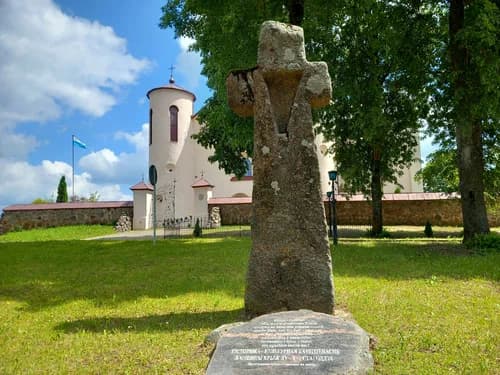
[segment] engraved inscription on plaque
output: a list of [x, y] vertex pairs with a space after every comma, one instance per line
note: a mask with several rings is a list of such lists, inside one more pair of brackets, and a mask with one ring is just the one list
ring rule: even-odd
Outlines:
[[314, 347], [312, 337], [325, 331], [325, 327], [323, 327], [316, 321], [310, 321], [303, 319], [289, 320], [281, 318], [276, 318], [269, 322], [263, 322], [259, 325], [252, 328], [251, 333], [256, 336], [258, 343], [257, 347], [249, 348], [233, 348], [231, 352], [234, 361], [243, 361], [249, 366], [274, 366], [278, 365], [312, 367], [317, 367], [320, 362], [334, 361], [336, 356], [341, 354], [339, 348], [326, 348]]
[[329, 315], [305, 310], [269, 314], [259, 317], [249, 322], [231, 329], [219, 339], [216, 349], [207, 370], [207, 374], [244, 374], [247, 370], [252, 374], [271, 374], [275, 373], [284, 374], [333, 374], [346, 372], [359, 373], [357, 369], [371, 366], [373, 362], [368, 347], [368, 335], [358, 326], [353, 322]]

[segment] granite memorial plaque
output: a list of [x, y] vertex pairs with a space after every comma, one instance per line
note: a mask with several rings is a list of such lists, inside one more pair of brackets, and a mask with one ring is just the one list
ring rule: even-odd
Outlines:
[[229, 329], [218, 341], [206, 373], [207, 375], [270, 374], [313, 374], [364, 374], [373, 367], [373, 360], [369, 348], [369, 335], [355, 323], [342, 318], [306, 310], [298, 310], [263, 315], [244, 324]]

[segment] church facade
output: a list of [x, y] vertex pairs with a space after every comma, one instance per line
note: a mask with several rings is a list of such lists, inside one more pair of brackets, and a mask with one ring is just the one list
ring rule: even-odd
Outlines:
[[[252, 196], [252, 174], [251, 161], [249, 158], [247, 175], [239, 179], [233, 175], [229, 175], [219, 168], [217, 163], [211, 163], [207, 160], [212, 151], [204, 148], [191, 137], [200, 131], [200, 125], [194, 113], [195, 95], [187, 90], [176, 85], [171, 77], [169, 84], [151, 89], [147, 94], [149, 101], [149, 166], [154, 165], [157, 171], [156, 198], [156, 219], [158, 224], [193, 217], [208, 217], [208, 203], [216, 198], [219, 202], [225, 198], [240, 198]], [[131, 187], [134, 197], [134, 229], [150, 229], [153, 223], [153, 187], [147, 183], [141, 182]], [[322, 136], [318, 135], [315, 142], [319, 162], [322, 192], [326, 197], [326, 192], [331, 190], [328, 179], [328, 171], [336, 169], [332, 155], [327, 154], [328, 144], [324, 142]], [[406, 169], [398, 181], [402, 185], [401, 192], [423, 192], [422, 184], [414, 180], [415, 173], [420, 169], [420, 147], [418, 146], [415, 153], [416, 160], [411, 167]], [[384, 193], [394, 193], [396, 186], [388, 183], [384, 188]]]

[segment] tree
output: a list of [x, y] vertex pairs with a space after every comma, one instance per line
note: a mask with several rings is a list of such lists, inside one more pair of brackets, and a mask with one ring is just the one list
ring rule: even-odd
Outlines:
[[432, 100], [433, 114], [430, 118], [430, 131], [435, 134], [441, 147], [447, 149], [456, 149], [456, 160], [459, 176], [459, 189], [461, 197], [464, 228], [464, 242], [479, 234], [489, 232], [484, 195], [485, 186], [500, 186], [498, 164], [499, 159], [500, 123], [500, 48], [498, 41], [500, 37], [500, 1], [482, 0], [467, 1], [461, 0], [449, 0], [448, 17], [443, 23], [449, 26], [441, 50], [442, 54], [437, 66]]
[[[438, 192], [453, 193], [459, 191], [459, 177], [457, 163], [457, 154], [456, 147], [448, 149], [443, 147], [428, 155], [426, 165], [417, 173], [416, 177], [423, 182], [424, 192]], [[483, 141], [483, 153], [485, 161], [484, 180], [484, 192], [487, 199], [491, 201], [496, 200], [500, 198], [500, 170], [499, 166], [500, 150], [500, 145], [493, 146], [486, 148]]]
[[326, 138], [333, 141], [337, 168], [345, 183], [346, 189], [352, 193], [361, 191], [372, 198], [372, 233], [377, 236], [383, 231], [382, 211], [382, 189], [385, 182], [396, 182], [404, 167], [408, 167], [414, 161], [414, 154], [417, 143], [417, 132], [428, 111], [426, 83], [430, 80], [432, 61], [433, 35], [437, 33], [437, 23], [433, 16], [432, 9], [421, 1], [402, 1], [396, 2], [365, 1], [352, 3], [340, 3], [334, 10], [342, 21], [333, 29], [332, 42], [324, 40], [321, 44], [326, 47], [334, 84], [334, 105], [321, 116], [321, 128]]
[[218, 162], [220, 167], [227, 173], [233, 173], [241, 177], [246, 173], [245, 153], [250, 156], [253, 154], [253, 119], [239, 117], [230, 110], [227, 104], [225, 81], [227, 74], [232, 70], [251, 67], [256, 64], [259, 28], [261, 23], [268, 19], [287, 21], [282, 1], [252, 1], [236, 0], [230, 1], [208, 0], [168, 0], [164, 7], [160, 27], [173, 27], [177, 36], [184, 36], [196, 39], [191, 49], [200, 53], [203, 64], [202, 72], [207, 78], [207, 85], [212, 89], [213, 94], [198, 113], [198, 118], [202, 128], [195, 138], [197, 142], [206, 148], [213, 148], [214, 154], [208, 159], [212, 162]]
[[65, 176], [62, 176], [59, 182], [57, 190], [57, 195], [56, 202], [60, 203], [61, 202], [68, 202], [67, 184], [66, 183]]
[[388, 3], [372, 0], [357, 2], [339, 0], [333, 4], [325, 1], [243, 1], [169, 0], [163, 8], [162, 27], [174, 27], [177, 36], [187, 36], [196, 39], [192, 49], [200, 53], [204, 64], [203, 73], [214, 93], [199, 114], [199, 121], [204, 124], [196, 139], [203, 147], [212, 147], [215, 151], [210, 161], [217, 161], [226, 172], [241, 175], [245, 172], [244, 152], [251, 156], [253, 151], [252, 121], [238, 118], [229, 109], [226, 103], [225, 78], [230, 70], [252, 67], [256, 62], [258, 28], [263, 21], [269, 19], [285, 21], [288, 13], [292, 21], [301, 22], [306, 39], [306, 52], [310, 60], [322, 60], [327, 62], [334, 82], [334, 104], [316, 115], [321, 121], [321, 130], [327, 139], [332, 140], [339, 171], [352, 192], [362, 191], [371, 196], [373, 204], [373, 234], [382, 232], [382, 184], [386, 181], [394, 181], [402, 168], [411, 162], [417, 141], [415, 134], [426, 108], [424, 92], [433, 40], [429, 37], [436, 21], [428, 7], [423, 6], [423, 1], [396, 1]]
[[440, 149], [430, 154], [424, 168], [417, 173], [416, 178], [423, 182], [424, 190], [426, 192], [442, 192], [450, 194], [458, 191], [459, 182], [458, 171], [456, 164], [456, 151]]

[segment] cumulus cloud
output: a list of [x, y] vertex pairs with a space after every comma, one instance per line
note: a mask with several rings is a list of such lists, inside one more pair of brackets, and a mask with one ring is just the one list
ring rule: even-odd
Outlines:
[[[31, 2], [14, 0], [0, 0], [0, 95], [0, 208], [13, 203], [27, 203], [38, 197], [49, 198], [55, 193], [60, 176], [65, 175], [71, 192], [71, 166], [62, 162], [45, 160], [39, 163], [31, 164], [26, 161], [29, 154], [38, 144], [35, 137], [18, 132], [16, 126], [23, 122], [42, 122], [54, 120], [69, 112], [76, 111], [91, 116], [102, 116], [115, 105], [121, 88], [135, 82], [140, 74], [152, 65], [147, 59], [138, 59], [127, 52], [126, 40], [116, 35], [112, 28], [96, 22], [65, 14], [52, 0], [38, 0], [35, 5]], [[130, 195], [121, 193], [119, 181], [99, 181], [98, 169], [75, 175], [77, 195], [86, 196], [98, 190], [101, 199], [130, 199]], [[101, 150], [99, 155], [101, 163], [101, 175], [108, 167], [116, 165], [124, 167], [120, 162], [122, 155], [116, 155], [110, 150]], [[131, 157], [130, 165], [141, 164]], [[129, 134], [130, 142], [134, 143], [134, 134]], [[132, 181], [139, 178], [137, 171]]]
[[142, 175], [147, 168], [148, 154], [148, 131], [149, 127], [146, 122], [142, 126], [140, 131], [134, 133], [118, 132], [115, 136], [116, 139], [123, 139], [134, 147], [134, 151], [130, 153], [123, 152], [117, 155], [111, 150], [106, 148], [89, 154], [81, 158], [79, 162], [80, 167], [89, 172], [95, 181], [104, 182], [114, 182], [124, 184], [139, 181]]
[[71, 166], [62, 162], [53, 162], [46, 160], [42, 161], [41, 164], [35, 166], [23, 161], [14, 161], [0, 158], [0, 179], [1, 183], [0, 194], [0, 206], [4, 206], [12, 203], [23, 203], [30, 202], [38, 197], [45, 198], [49, 198], [53, 195], [57, 188], [58, 182], [62, 175], [71, 176]]
[[[0, 209], [11, 204], [22, 203], [31, 203], [35, 198], [54, 199], [57, 195], [57, 188], [60, 178], [65, 175], [68, 187], [68, 194], [71, 195], [73, 190], [71, 165], [63, 162], [43, 160], [39, 165], [33, 165], [23, 161], [14, 161], [0, 158]], [[86, 197], [93, 193], [98, 192], [100, 200], [132, 200], [132, 194], [124, 194], [121, 190], [120, 184], [114, 183], [98, 183], [94, 182], [92, 176], [86, 172], [75, 175], [75, 195]]]
[[16, 160], [22, 160], [26, 158], [29, 154], [38, 144], [38, 142], [35, 137], [23, 134], [15, 133], [13, 125], [6, 125], [2, 127], [0, 125], [0, 131], [1, 135], [0, 140], [0, 158], [10, 158]]
[[121, 85], [133, 83], [141, 72], [148, 67], [149, 63], [146, 59], [138, 59], [126, 52], [126, 40], [117, 36], [112, 28], [81, 18], [66, 15], [50, 0], [39, 0], [35, 7], [31, 2], [12, 0], [1, 0], [0, 5], [0, 67], [0, 100], [2, 107], [0, 114], [0, 122], [17, 123], [23, 121], [43, 121], [58, 118], [66, 107], [94, 116], [102, 116], [117, 102], [114, 96]]
[[197, 53], [189, 51], [190, 46], [196, 41], [194, 39], [185, 37], [181, 37], [177, 39], [181, 51], [176, 60], [176, 69], [183, 77], [186, 80], [187, 88], [193, 91], [197, 88], [200, 82], [201, 76], [201, 56]]

